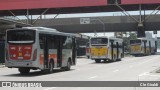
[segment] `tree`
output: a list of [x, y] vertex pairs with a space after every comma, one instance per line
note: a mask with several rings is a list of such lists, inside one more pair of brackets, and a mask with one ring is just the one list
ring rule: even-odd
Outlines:
[[134, 33], [129, 33], [129, 36], [127, 37], [123, 37], [124, 44], [124, 48], [125, 52], [129, 52], [130, 48], [130, 40], [137, 39], [137, 35], [134, 31]]

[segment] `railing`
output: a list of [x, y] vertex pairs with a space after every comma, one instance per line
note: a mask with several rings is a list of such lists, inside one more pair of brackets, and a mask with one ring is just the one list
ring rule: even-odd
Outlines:
[[17, 21], [18, 19], [16, 17], [10, 16], [5, 16], [0, 18], [3, 18], [13, 20]]

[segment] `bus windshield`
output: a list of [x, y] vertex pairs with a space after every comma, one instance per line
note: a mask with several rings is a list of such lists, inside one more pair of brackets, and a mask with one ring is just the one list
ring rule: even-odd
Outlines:
[[137, 39], [135, 40], [130, 40], [130, 44], [141, 44], [141, 40]]
[[33, 43], [35, 40], [35, 31], [33, 30], [11, 30], [7, 32], [7, 41], [10, 43]]
[[108, 44], [108, 39], [106, 38], [92, 38], [91, 40], [91, 44]]

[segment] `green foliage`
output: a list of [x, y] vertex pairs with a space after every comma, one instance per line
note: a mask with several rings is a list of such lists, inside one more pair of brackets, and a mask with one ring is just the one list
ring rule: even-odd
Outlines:
[[128, 39], [130, 39], [128, 40], [137, 39], [137, 37], [136, 33], [130, 33]]
[[123, 37], [124, 45], [125, 52], [129, 52], [130, 48], [130, 40], [137, 39], [137, 37], [136, 33], [129, 33], [129, 37]]

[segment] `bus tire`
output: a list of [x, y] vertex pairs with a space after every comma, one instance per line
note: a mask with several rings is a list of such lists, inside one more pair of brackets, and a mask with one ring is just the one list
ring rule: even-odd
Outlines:
[[114, 61], [111, 59], [109, 59], [108, 62], [110, 62], [110, 63]]
[[28, 74], [30, 72], [30, 68], [18, 68], [18, 69], [21, 75], [22, 74]]
[[49, 64], [49, 72], [47, 73], [52, 73], [53, 72], [54, 64], [52, 60], [51, 60]]
[[41, 70], [42, 74], [46, 74], [53, 73], [54, 69], [53, 71], [54, 65], [54, 63], [52, 59], [49, 64], [49, 69], [43, 69]]
[[113, 62], [116, 62], [117, 61], [116, 56], [114, 53], [114, 57]]
[[120, 59], [117, 59], [117, 61], [121, 61], [121, 57]]
[[66, 71], [69, 71], [71, 68], [71, 60], [69, 59], [67, 63], [67, 66], [62, 68], [63, 69]]
[[102, 61], [98, 59], [95, 60], [96, 63], [100, 63]]
[[107, 59], [104, 59], [104, 63], [108, 62], [107, 61]]

